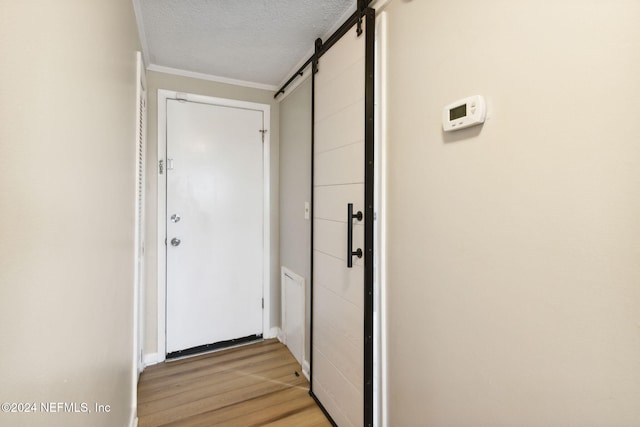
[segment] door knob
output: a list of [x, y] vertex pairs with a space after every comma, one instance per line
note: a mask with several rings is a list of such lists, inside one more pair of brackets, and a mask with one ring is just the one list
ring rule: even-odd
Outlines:
[[171, 240], [171, 245], [176, 247], [180, 245], [181, 241], [181, 240], [175, 237]]
[[173, 214], [170, 219], [171, 219], [172, 222], [175, 223], [179, 222], [181, 219], [180, 215], [178, 214]]

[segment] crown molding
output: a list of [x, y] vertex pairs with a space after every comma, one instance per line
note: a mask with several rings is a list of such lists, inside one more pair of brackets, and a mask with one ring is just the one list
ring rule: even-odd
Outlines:
[[162, 66], [154, 64], [149, 64], [146, 70], [157, 72], [191, 78], [210, 81], [238, 86], [271, 91], [275, 92], [278, 89], [277, 86], [260, 83], [234, 79], [202, 73]]

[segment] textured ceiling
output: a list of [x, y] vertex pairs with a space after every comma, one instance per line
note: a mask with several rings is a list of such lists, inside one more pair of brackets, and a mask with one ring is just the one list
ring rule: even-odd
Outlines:
[[312, 52], [314, 40], [319, 37], [324, 37], [345, 19], [356, 7], [356, 0], [135, 0], [137, 4], [137, 15], [148, 65], [171, 68], [218, 77], [238, 80], [271, 86], [276, 86], [283, 82], [300, 62]]

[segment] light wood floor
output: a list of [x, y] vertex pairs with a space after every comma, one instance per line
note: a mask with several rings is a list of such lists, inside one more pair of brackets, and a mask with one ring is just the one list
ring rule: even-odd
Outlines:
[[218, 425], [246, 427], [251, 426], [331, 426], [308, 393], [309, 385], [301, 372], [300, 366], [284, 345], [275, 340], [267, 340], [260, 343], [147, 367], [141, 376], [138, 387], [138, 414], [140, 427], [161, 426], [214, 426]]

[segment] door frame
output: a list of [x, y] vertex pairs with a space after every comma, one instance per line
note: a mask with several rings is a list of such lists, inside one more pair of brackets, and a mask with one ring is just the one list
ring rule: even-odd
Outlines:
[[[269, 338], [277, 336], [272, 330], [270, 322], [271, 306], [271, 271], [270, 252], [271, 238], [270, 227], [271, 223], [270, 204], [271, 195], [270, 186], [271, 171], [270, 166], [271, 151], [270, 146], [270, 105], [250, 102], [174, 91], [162, 89], [158, 89], [157, 100], [158, 125], [156, 174], [158, 178], [157, 223], [157, 340], [158, 363], [166, 360], [166, 255], [167, 251], [166, 240], [166, 203], [167, 197], [166, 174], [167, 100], [171, 99], [188, 101], [227, 107], [248, 109], [262, 111], [264, 123], [263, 156], [263, 295], [264, 302], [263, 313], [263, 338]], [[160, 172], [160, 161], [164, 170]]]

